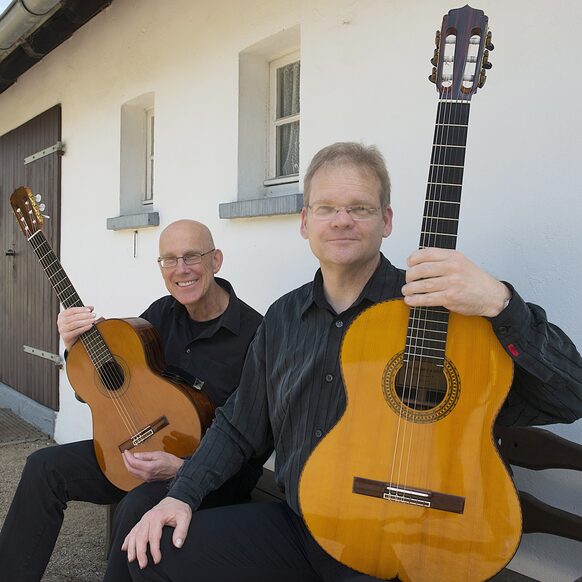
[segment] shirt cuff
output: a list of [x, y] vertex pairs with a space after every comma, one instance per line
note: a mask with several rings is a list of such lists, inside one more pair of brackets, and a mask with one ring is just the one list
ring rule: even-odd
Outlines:
[[494, 331], [500, 342], [509, 354], [514, 357], [517, 357], [521, 351], [520, 341], [524, 334], [524, 329], [528, 326], [531, 319], [531, 312], [527, 304], [517, 292], [512, 285], [504, 281], [502, 281], [509, 289], [512, 295], [507, 307], [500, 312], [497, 316], [489, 318]]

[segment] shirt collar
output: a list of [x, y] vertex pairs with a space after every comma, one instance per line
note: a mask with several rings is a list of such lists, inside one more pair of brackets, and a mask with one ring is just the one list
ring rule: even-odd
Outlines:
[[[385, 298], [385, 292], [387, 280], [394, 278], [397, 271], [385, 257], [380, 253], [380, 261], [378, 266], [364, 287], [360, 295], [350, 308], [359, 306], [363, 301], [367, 301], [371, 304], [377, 303]], [[315, 276], [309, 292], [301, 308], [302, 318], [313, 305], [321, 309], [326, 309], [334, 313], [333, 309], [329, 304], [325, 296], [323, 288], [323, 277], [320, 269], [318, 269]]]
[[[213, 278], [218, 285], [228, 292], [229, 296], [229, 302], [226, 309], [221, 316], [217, 319], [216, 323], [204, 331], [199, 337], [208, 337], [213, 335], [222, 327], [226, 328], [235, 335], [239, 335], [241, 326], [241, 321], [240, 304], [232, 286], [227, 280], [217, 277]], [[170, 309], [181, 309], [186, 317], [189, 317], [186, 308], [175, 299], [174, 299]]]

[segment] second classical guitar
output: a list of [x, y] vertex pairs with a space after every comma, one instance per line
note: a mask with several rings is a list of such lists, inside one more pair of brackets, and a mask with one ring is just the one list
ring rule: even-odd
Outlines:
[[[477, 582], [488, 579], [508, 564], [520, 541], [521, 512], [516, 492], [492, 438], [492, 425], [511, 385], [513, 366], [485, 318], [455, 315], [442, 308], [409, 308], [400, 299], [374, 305], [357, 317], [344, 336], [340, 357], [347, 398], [346, 412], [310, 455], [300, 479], [300, 505], [304, 520], [317, 542], [333, 557], [356, 570], [385, 579], [397, 577], [404, 582], [460, 581]], [[437, 85], [439, 100], [420, 246], [455, 249], [470, 102], [470, 97], [484, 82], [491, 42], [484, 13], [466, 6], [445, 16], [437, 40], [432, 79]]]
[[[162, 376], [164, 361], [159, 335], [149, 323], [139, 318], [102, 320], [82, 335], [72, 347], [67, 358], [67, 373], [74, 390], [91, 408], [95, 452], [99, 465], [108, 480], [121, 489], [129, 491], [142, 482], [130, 474], [123, 463], [122, 451], [165, 451], [181, 458], [192, 454], [213, 417], [213, 404], [205, 394], [184, 384], [168, 380]], [[29, 188], [21, 187], [11, 195], [11, 204], [18, 223], [35, 252], [64, 308], [84, 306], [42, 231], [43, 218], [35, 198]]]

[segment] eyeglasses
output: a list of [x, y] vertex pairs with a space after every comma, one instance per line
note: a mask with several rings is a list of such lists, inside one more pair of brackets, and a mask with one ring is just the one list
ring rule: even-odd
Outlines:
[[175, 257], [160, 257], [156, 260], [162, 268], [174, 268], [178, 265], [179, 259], [182, 259], [185, 265], [190, 266], [200, 263], [202, 261], [202, 257], [210, 253], [215, 251], [215, 249], [212, 249], [203, 253], [189, 253], [183, 256]]
[[327, 205], [309, 205], [308, 207], [315, 219], [320, 220], [332, 220], [340, 211], [344, 211], [351, 216], [354, 221], [363, 221], [368, 220], [377, 215], [380, 209], [381, 208], [361, 205], [349, 207], [338, 207]]

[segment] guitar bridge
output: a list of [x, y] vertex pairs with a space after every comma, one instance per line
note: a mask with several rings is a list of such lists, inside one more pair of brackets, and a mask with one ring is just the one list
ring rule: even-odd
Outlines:
[[122, 452], [136, 447], [150, 438], [165, 427], [169, 425], [169, 422], [166, 416], [162, 416], [151, 424], [143, 428], [119, 446], [119, 450]]
[[406, 489], [396, 486], [390, 485], [386, 487], [382, 497], [386, 500], [402, 503], [427, 507], [431, 507], [431, 492], [427, 493], [415, 490]]
[[398, 484], [372, 480], [360, 477], [354, 477], [352, 489], [353, 493], [375, 497], [388, 501], [423, 507], [433, 509], [462, 514], [464, 511], [465, 498], [449, 494], [406, 486]]

